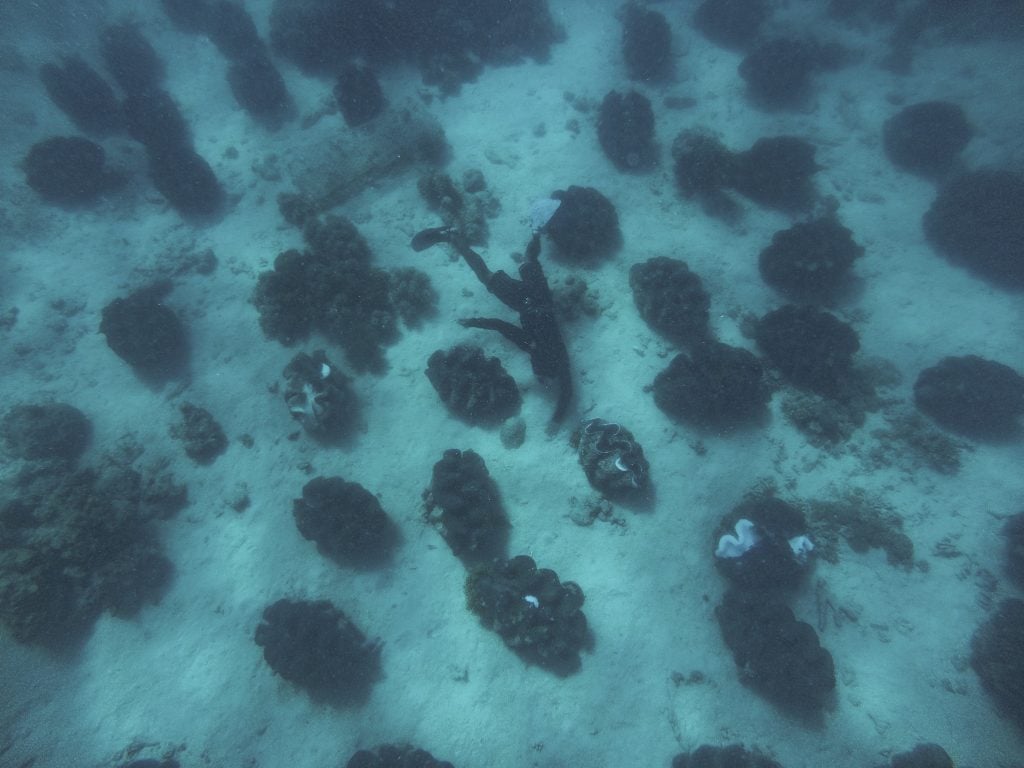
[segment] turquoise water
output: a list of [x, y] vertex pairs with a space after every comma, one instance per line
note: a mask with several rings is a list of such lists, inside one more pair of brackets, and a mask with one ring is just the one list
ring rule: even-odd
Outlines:
[[[938, 743], [959, 766], [1021, 766], [1023, 665], [1012, 629], [989, 659], [982, 629], [1021, 598], [1003, 529], [1021, 510], [1021, 273], [1019, 209], [1024, 18], [1012, 3], [969, 17], [943, 3], [773, 4], [753, 33], [732, 38], [695, 19], [695, 3], [666, 1], [632, 7], [579, 2], [430, 4], [261, 0], [239, 5], [49, 1], [0, 5], [0, 83], [4, 96], [0, 213], [3, 499], [0, 527], [0, 765], [191, 765], [334, 766], [386, 744], [412, 745], [456, 766], [667, 765], [702, 746], [746, 745], [785, 766], [882, 765], [920, 743]], [[761, 266], [774, 237], [823, 220], [846, 230], [833, 281], [813, 263], [796, 289]], [[737, 621], [777, 603], [806, 625], [792, 656], [734, 657], [723, 631], [733, 596], [748, 595]], [[350, 645], [303, 636], [281, 654], [302, 668], [271, 666], [265, 609], [279, 601], [331, 602]], [[519, 395], [487, 416], [497, 387], [458, 378], [444, 403], [429, 360], [464, 344], [496, 359]], [[517, 281], [536, 227], [554, 314], [535, 325], [536, 285], [526, 306], [473, 270], [472, 253]], [[59, 107], [39, 67], [86, 65], [110, 90], [83, 112]], [[968, 127], [926, 124], [895, 155], [885, 125], [908, 106], [937, 100], [960, 108]], [[946, 357], [996, 362], [937, 406], [915, 384]], [[384, 100], [377, 115], [344, 114], [335, 90], [341, 72], [373, 72]], [[640, 95], [626, 131], [652, 117], [653, 141], [631, 143], [602, 105], [610, 91]], [[768, 317], [786, 305], [814, 308], [813, 320], [770, 335]], [[562, 341], [570, 378], [538, 378], [538, 357]], [[83, 138], [65, 154], [33, 167], [32, 148], [53, 137]], [[799, 138], [777, 167], [769, 167], [758, 140]], [[986, 660], [1005, 667], [1003, 704], [982, 683]], [[457, 231], [418, 252], [409, 246], [418, 231], [444, 225]], [[438, 470], [475, 453], [490, 479]], [[603, 202], [576, 217], [570, 187], [594, 189]], [[567, 380], [573, 396], [564, 419], [550, 421]], [[70, 167], [99, 146], [104, 170]], [[784, 631], [753, 625], [745, 636], [756, 645]], [[788, 82], [784, 62], [806, 62], [807, 79]], [[659, 258], [661, 267], [644, 283], [635, 270]], [[466, 523], [456, 508], [467, 497], [478, 514]], [[555, 573], [535, 578], [520, 555]], [[714, 146], [719, 155], [685, 155], [686, 148]], [[372, 108], [372, 87], [354, 102]]]

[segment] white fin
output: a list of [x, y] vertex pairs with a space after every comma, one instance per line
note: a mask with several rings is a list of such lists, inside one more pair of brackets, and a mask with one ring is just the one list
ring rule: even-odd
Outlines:
[[561, 201], [549, 198], [536, 200], [531, 206], [530, 213], [531, 226], [534, 231], [539, 231], [545, 227], [558, 209], [561, 204]]

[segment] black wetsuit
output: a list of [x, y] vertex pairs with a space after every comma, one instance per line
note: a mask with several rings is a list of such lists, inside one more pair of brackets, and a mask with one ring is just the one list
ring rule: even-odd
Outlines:
[[527, 247], [524, 261], [519, 270], [521, 280], [517, 280], [502, 270], [491, 272], [480, 255], [471, 249], [455, 231], [447, 228], [435, 228], [421, 232], [414, 237], [412, 247], [416, 250], [422, 250], [439, 242], [449, 242], [463, 258], [483, 285], [504, 304], [520, 315], [520, 325], [494, 318], [469, 318], [458, 321], [464, 326], [497, 331], [529, 354], [533, 371], [537, 376], [554, 379], [558, 386], [558, 398], [551, 422], [559, 423], [565, 415], [573, 395], [568, 353], [557, 322], [553, 297], [538, 258], [541, 244], [539, 233], [535, 233]]

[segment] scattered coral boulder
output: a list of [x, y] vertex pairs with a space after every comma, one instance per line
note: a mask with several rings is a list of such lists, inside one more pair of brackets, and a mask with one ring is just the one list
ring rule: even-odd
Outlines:
[[846, 390], [852, 370], [853, 357], [859, 348], [859, 337], [853, 328], [829, 313], [810, 306], [787, 305], [769, 313], [760, 320], [755, 331], [757, 345], [782, 374], [794, 384], [827, 396], [838, 396]]
[[385, 37], [387, 30], [398, 30], [396, 12], [393, 8], [375, 3], [352, 0], [340, 3], [329, 0], [274, 0], [270, 15], [270, 43], [277, 52], [309, 74], [336, 74], [337, 70], [351, 61], [351, 57], [393, 58], [397, 56], [396, 45]]
[[498, 633], [506, 644], [525, 660], [563, 675], [576, 671], [580, 665], [579, 653], [588, 645], [590, 638], [586, 618], [581, 609], [584, 601], [584, 594], [578, 585], [571, 581], [561, 582], [553, 570], [538, 567], [532, 558], [521, 554], [507, 561], [500, 560], [474, 568], [467, 578], [465, 587], [468, 607], [479, 616], [484, 626]]
[[312, 303], [317, 297], [314, 276], [318, 269], [318, 259], [311, 253], [292, 249], [281, 253], [276, 257], [272, 269], [259, 275], [252, 300], [259, 314], [259, 323], [266, 337], [277, 340], [286, 345], [291, 345], [308, 337], [314, 327], [317, 307]]
[[1003, 528], [1003, 534], [1006, 541], [1006, 569], [1010, 576], [1019, 586], [1024, 587], [1024, 512], [1018, 512], [1009, 518]]
[[671, 75], [673, 67], [672, 52], [672, 35], [670, 26], [664, 15], [633, 0], [622, 9], [621, 19], [623, 28], [622, 41], [623, 56], [630, 79], [641, 81], [664, 81]]
[[827, 397], [805, 390], [792, 390], [784, 393], [781, 404], [782, 412], [786, 419], [804, 435], [810, 444], [823, 449], [834, 449], [846, 441], [865, 423], [866, 413], [865, 404], [857, 397], [837, 399], [832, 397]]
[[955, 768], [955, 763], [942, 747], [933, 743], [921, 743], [916, 745], [910, 751], [894, 754], [891, 759], [890, 768]]
[[13, 407], [0, 419], [0, 432], [7, 450], [16, 457], [29, 460], [54, 460], [74, 462], [83, 454], [91, 438], [92, 430], [91, 422], [80, 410], [66, 403], [21, 404]]
[[621, 246], [621, 237], [617, 213], [611, 201], [596, 189], [588, 187], [571, 186], [567, 189], [554, 191], [550, 197], [561, 202], [547, 223], [545, 230], [557, 247], [560, 255], [570, 262], [592, 264], [610, 255]]
[[864, 249], [853, 241], [851, 231], [830, 216], [796, 224], [789, 229], [778, 232], [773, 236], [771, 244], [762, 251], [759, 257], [760, 274], [767, 283], [791, 300], [810, 303], [831, 303], [850, 285], [853, 262], [863, 255]]
[[265, 53], [246, 57], [232, 62], [227, 73], [228, 83], [236, 102], [255, 119], [272, 128], [279, 127], [292, 110], [292, 100], [284, 80], [273, 61]]
[[118, 766], [118, 768], [180, 768], [180, 762], [173, 758], [166, 758], [162, 759], [156, 758], [139, 758]]
[[470, 424], [497, 424], [518, 413], [521, 405], [521, 397], [515, 381], [506, 371], [498, 358], [485, 356], [481, 347], [466, 344], [456, 346], [448, 350], [437, 350], [429, 358], [426, 373], [428, 379], [441, 399], [453, 414]]
[[180, 407], [182, 417], [181, 421], [171, 427], [171, 436], [182, 442], [187, 456], [199, 464], [210, 464], [228, 447], [228, 440], [223, 430], [208, 410], [185, 401]]
[[187, 217], [210, 217], [220, 212], [225, 201], [224, 191], [211, 166], [194, 148], [188, 125], [173, 97], [160, 86], [161, 78], [154, 75], [151, 80], [135, 83], [133, 87], [124, 86], [128, 94], [123, 106], [128, 133], [146, 147], [148, 175], [155, 188], [176, 211]]
[[710, 215], [728, 218], [736, 217], [737, 205], [723, 190], [734, 186], [737, 178], [738, 164], [737, 156], [726, 147], [718, 138], [699, 130], [684, 130], [674, 139], [671, 150], [674, 163], [673, 167], [676, 184], [681, 194], [687, 198], [695, 198]]
[[286, 382], [283, 393], [284, 399], [293, 418], [300, 423], [306, 432], [316, 438], [329, 442], [340, 440], [350, 437], [361, 424], [359, 402], [350, 380], [339, 368], [329, 361], [324, 350], [316, 350], [312, 354], [300, 353], [293, 357], [282, 373]]
[[100, 145], [81, 137], [53, 137], [32, 145], [24, 160], [23, 165], [27, 183], [44, 201], [58, 205], [74, 206], [92, 203], [115, 185], [116, 179], [105, 167], [105, 152]]
[[340, 477], [321, 477], [309, 481], [303, 488], [302, 497], [293, 502], [293, 514], [297, 527], [304, 538], [315, 542], [320, 553], [342, 564], [364, 566], [377, 565], [389, 556], [397, 542], [398, 530], [374, 495], [357, 483], [347, 481]]
[[918, 408], [946, 429], [975, 438], [997, 438], [1010, 436], [1019, 432], [1021, 425], [1019, 419], [1024, 413], [1024, 376], [1008, 366], [974, 355], [944, 358], [935, 365], [925, 369], [919, 374], [914, 386], [914, 400]]
[[159, 88], [164, 78], [164, 64], [155, 50], [136, 25], [132, 23], [121, 23], [108, 26], [100, 32], [100, 52], [107, 69], [124, 91], [130, 94], [153, 88]]
[[677, 184], [681, 192], [688, 197], [707, 193], [731, 186], [735, 183], [737, 169], [734, 154], [717, 138], [707, 133], [696, 130], [684, 130], [673, 140], [672, 153], [675, 163], [674, 170]]
[[776, 597], [761, 592], [730, 589], [715, 612], [724, 641], [731, 650], [742, 681], [784, 709], [804, 713], [819, 711], [828, 703], [836, 687], [834, 663], [829, 652], [821, 646], [816, 632], [809, 624], [797, 620], [791, 610]]
[[190, 147], [182, 147], [173, 151], [161, 149], [147, 151], [148, 173], [154, 186], [173, 208], [184, 216], [203, 217], [213, 216], [221, 211], [225, 200], [224, 190], [208, 162]]
[[552, 18], [546, 0], [531, 0], [514, 4], [489, 2], [466, 4], [448, 0], [429, 4], [381, 3], [364, 0], [301, 0], [274, 0], [270, 16], [270, 39], [275, 50], [309, 73], [332, 75], [355, 58], [377, 63], [408, 60], [419, 67], [425, 81], [438, 84], [444, 92], [456, 92], [460, 84], [476, 76], [484, 64], [508, 64], [527, 56], [544, 61], [551, 47], [563, 34]]
[[173, 566], [163, 553], [144, 501], [147, 496], [142, 476], [129, 468], [113, 468], [101, 473], [91, 469], [69, 472], [61, 469], [36, 473], [19, 494], [0, 505], [0, 618], [17, 641], [61, 648], [78, 642], [86, 636], [94, 621], [105, 611], [121, 617], [133, 617], [144, 604], [158, 600], [172, 577]]
[[226, 58], [233, 61], [240, 61], [253, 57], [262, 57], [266, 55], [265, 48], [252, 17], [241, 3], [230, 0], [214, 0], [209, 6], [205, 21], [205, 30], [210, 39]]
[[412, 267], [394, 268], [390, 274], [390, 298], [395, 311], [408, 328], [419, 328], [426, 319], [435, 315], [437, 311], [438, 295], [428, 274], [422, 270]]
[[382, 348], [398, 339], [398, 320], [391, 296], [391, 280], [388, 273], [370, 265], [371, 254], [365, 240], [351, 221], [342, 217], [329, 217], [323, 221], [309, 219], [304, 226], [304, 236], [310, 247], [306, 251], [291, 250], [278, 254], [273, 270], [260, 273], [253, 298], [264, 334], [289, 346], [304, 338], [315, 330], [344, 349], [349, 363], [358, 370], [381, 372], [386, 368]]
[[909, 105], [885, 121], [883, 128], [883, 145], [887, 157], [897, 168], [928, 177], [940, 177], [950, 171], [975, 133], [962, 108], [955, 104], [941, 101], [930, 101]]
[[653, 385], [655, 404], [672, 418], [704, 428], [718, 428], [738, 425], [751, 422], [763, 415], [770, 397], [770, 391], [765, 381], [763, 367], [755, 355], [744, 349], [709, 340], [695, 345], [689, 353], [679, 354], [672, 360], [667, 368], [656, 376]]
[[678, 754], [673, 759], [671, 768], [783, 768], [780, 764], [757, 750], [747, 750], [741, 745], [718, 746], [702, 745], [692, 752]]
[[307, 691], [314, 699], [337, 705], [358, 703], [365, 699], [380, 673], [380, 643], [370, 640], [343, 612], [328, 601], [308, 601], [281, 599], [267, 607], [255, 632], [255, 642], [262, 648], [265, 661], [276, 674]]
[[644, 456], [643, 449], [629, 430], [617, 423], [598, 418], [584, 421], [574, 433], [570, 441], [577, 451], [578, 459], [591, 485], [600, 492], [612, 498], [629, 498], [646, 491], [649, 486], [649, 464]]
[[696, 10], [693, 17], [693, 26], [705, 37], [720, 46], [742, 50], [750, 47], [758, 38], [763, 25], [770, 15], [770, 8], [767, 0], [703, 0]]
[[1024, 601], [1016, 598], [1009, 598], [1001, 601], [992, 616], [978, 628], [972, 639], [970, 664], [980, 678], [983, 687], [1003, 714], [1024, 729]]
[[685, 197], [697, 199], [709, 214], [728, 219], [735, 219], [739, 211], [737, 204], [724, 191], [731, 188], [760, 205], [792, 213], [804, 212], [812, 208], [817, 198], [812, 176], [820, 169], [815, 160], [815, 146], [795, 136], [760, 137], [747, 151], [733, 153], [713, 135], [699, 130], [686, 130], [678, 134], [673, 143], [674, 172], [678, 188]]
[[39, 76], [50, 98], [74, 123], [80, 131], [101, 136], [124, 130], [123, 117], [120, 106], [112, 88], [95, 69], [78, 56], [63, 57], [59, 64], [47, 63], [40, 67]]
[[1024, 174], [1009, 171], [981, 170], [963, 174], [946, 183], [924, 217], [923, 222], [926, 238], [942, 255], [988, 280], [1012, 290], [1024, 290], [1024, 217], [1019, 214], [1024, 208]]
[[710, 296], [703, 287], [700, 277], [690, 271], [685, 262], [667, 257], [655, 257], [644, 262], [635, 264], [630, 268], [629, 279], [634, 301], [641, 316], [652, 328], [678, 343], [694, 343], [705, 339], [709, 331]]
[[800, 211], [809, 209], [814, 202], [816, 195], [812, 177], [819, 167], [815, 161], [815, 147], [805, 140], [791, 136], [777, 136], [758, 139], [750, 149], [737, 155], [734, 186], [740, 193], [761, 205], [786, 211]]
[[437, 760], [427, 751], [408, 745], [382, 745], [373, 750], [358, 750], [347, 762], [344, 768], [454, 768], [453, 764], [447, 761]]
[[915, 548], [913, 542], [903, 529], [904, 520], [891, 506], [860, 491], [852, 491], [837, 499], [810, 501], [812, 530], [816, 556], [833, 564], [840, 562], [840, 542], [844, 540], [853, 552], [865, 553], [872, 549], [882, 549], [885, 553], [887, 562], [894, 567], [909, 569], [914, 565]]
[[165, 13], [175, 26], [184, 32], [195, 33], [203, 32], [209, 27], [210, 9], [208, 0], [159, 0]]
[[509, 522], [500, 500], [500, 493], [483, 460], [478, 454], [470, 450], [448, 449], [433, 467], [431, 484], [426, 495], [426, 519], [437, 528], [456, 556], [466, 561], [477, 562], [505, 556]]
[[793, 588], [803, 580], [809, 570], [814, 545], [809, 535], [809, 526], [802, 512], [795, 506], [773, 496], [764, 496], [745, 500], [724, 517], [714, 532], [715, 566], [736, 588], [750, 590], [776, 590]]
[[334, 94], [346, 124], [350, 127], [356, 127], [369, 122], [385, 108], [385, 100], [379, 81], [371, 68], [350, 63], [339, 73], [334, 90]]
[[307, 223], [316, 219], [320, 212], [319, 208], [316, 202], [307, 196], [300, 193], [282, 192], [277, 197], [278, 209], [286, 224], [303, 229]]
[[739, 67], [739, 73], [746, 82], [748, 95], [755, 104], [771, 109], [787, 109], [800, 107], [808, 101], [812, 91], [813, 75], [821, 71], [838, 69], [845, 62], [846, 54], [837, 44], [827, 45], [808, 40], [788, 38], [777, 38], [761, 42], [744, 58]]
[[186, 331], [176, 313], [163, 302], [163, 296], [172, 289], [169, 283], [162, 282], [139, 290], [124, 298], [118, 298], [103, 308], [100, 330], [105, 336], [110, 349], [127, 363], [142, 377], [161, 380], [181, 375], [187, 366], [189, 349]]
[[190, 148], [192, 140], [188, 124], [177, 103], [169, 92], [160, 88], [151, 88], [138, 92], [129, 94], [123, 103], [126, 127], [130, 136], [144, 145], [152, 152], [163, 152], [176, 153]]
[[600, 145], [606, 156], [622, 171], [641, 171], [653, 167], [657, 160], [657, 152], [654, 140], [654, 114], [649, 99], [636, 91], [630, 91], [623, 94], [612, 90], [604, 97], [598, 114], [597, 131]]

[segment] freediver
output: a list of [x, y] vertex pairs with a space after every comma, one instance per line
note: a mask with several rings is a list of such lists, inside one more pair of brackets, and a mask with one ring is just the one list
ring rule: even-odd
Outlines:
[[508, 307], [519, 314], [519, 326], [505, 320], [490, 318], [468, 318], [458, 320], [462, 326], [496, 331], [529, 354], [533, 371], [538, 377], [556, 380], [558, 388], [558, 396], [551, 423], [557, 426], [565, 416], [573, 394], [568, 353], [558, 323], [552, 294], [538, 257], [541, 249], [541, 227], [535, 227], [519, 271], [521, 279], [517, 280], [502, 270], [492, 272], [479, 254], [472, 250], [461, 234], [454, 227], [436, 227], [423, 230], [413, 237], [411, 246], [417, 253], [442, 242], [450, 244], [469, 266], [486, 289]]

